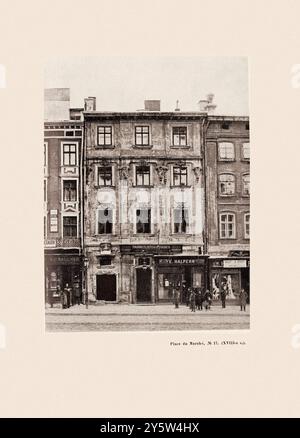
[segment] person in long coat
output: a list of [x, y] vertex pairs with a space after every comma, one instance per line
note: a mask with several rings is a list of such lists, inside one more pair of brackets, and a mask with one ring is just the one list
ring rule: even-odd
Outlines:
[[179, 309], [180, 293], [180, 288], [177, 286], [174, 291], [174, 302], [176, 310], [178, 307]]
[[198, 310], [202, 310], [202, 294], [201, 289], [198, 285], [198, 283], [195, 288], [195, 292], [196, 298], [195, 296], [196, 304], [196, 309]]
[[248, 295], [246, 291], [242, 288], [239, 295], [240, 303], [240, 308], [241, 312], [242, 310], [246, 311], [246, 306]]
[[195, 292], [192, 287], [191, 289], [190, 296], [190, 307], [192, 312], [195, 312], [196, 311], [195, 300], [196, 296], [195, 298]]
[[212, 296], [209, 289], [207, 289], [204, 294], [203, 299], [203, 303], [205, 307], [205, 310], [210, 310], [212, 300]]
[[64, 288], [63, 290], [62, 288], [61, 293], [61, 300], [62, 308], [65, 309], [67, 308], [68, 304], [67, 294]]

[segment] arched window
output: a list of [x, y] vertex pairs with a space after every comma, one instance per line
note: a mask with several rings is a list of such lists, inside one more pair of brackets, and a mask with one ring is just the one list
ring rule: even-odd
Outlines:
[[243, 184], [243, 195], [248, 196], [250, 195], [250, 175], [248, 174], [244, 174], [242, 178]]
[[220, 174], [219, 177], [219, 194], [222, 195], [234, 195], [235, 193], [235, 176], [231, 174]]
[[221, 212], [219, 218], [220, 234], [220, 238], [223, 239], [234, 239], [236, 235], [236, 227], [235, 214], [230, 212]]

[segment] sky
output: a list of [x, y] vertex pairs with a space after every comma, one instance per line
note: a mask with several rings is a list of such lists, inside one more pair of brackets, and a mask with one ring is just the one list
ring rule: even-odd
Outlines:
[[71, 100], [71, 107], [83, 107], [84, 98], [90, 96], [97, 96], [97, 111], [133, 111], [143, 108], [144, 100], [151, 99], [161, 100], [161, 111], [171, 111], [175, 109], [177, 99], [181, 111], [198, 111], [198, 100], [205, 98], [207, 94], [214, 93], [214, 101], [217, 106], [215, 114], [244, 116], [249, 114], [248, 105], [248, 65], [246, 57], [62, 57], [49, 59], [45, 68], [45, 88], [70, 88]]

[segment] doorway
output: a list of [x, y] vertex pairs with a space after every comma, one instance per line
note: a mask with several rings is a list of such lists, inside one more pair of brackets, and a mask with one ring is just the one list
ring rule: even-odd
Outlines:
[[140, 268], [136, 269], [136, 298], [137, 302], [151, 302], [152, 279], [152, 272], [150, 268]]
[[103, 274], [101, 275], [97, 275], [96, 280], [96, 290], [97, 300], [112, 301], [116, 301], [116, 275], [112, 274]]

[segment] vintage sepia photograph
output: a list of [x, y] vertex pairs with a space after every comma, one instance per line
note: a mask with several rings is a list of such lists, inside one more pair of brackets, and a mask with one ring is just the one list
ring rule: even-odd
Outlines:
[[250, 132], [248, 98], [248, 63], [245, 57], [64, 57], [50, 59], [45, 67], [44, 116], [44, 271], [46, 330], [51, 332], [88, 331], [141, 331], [250, 329]]

